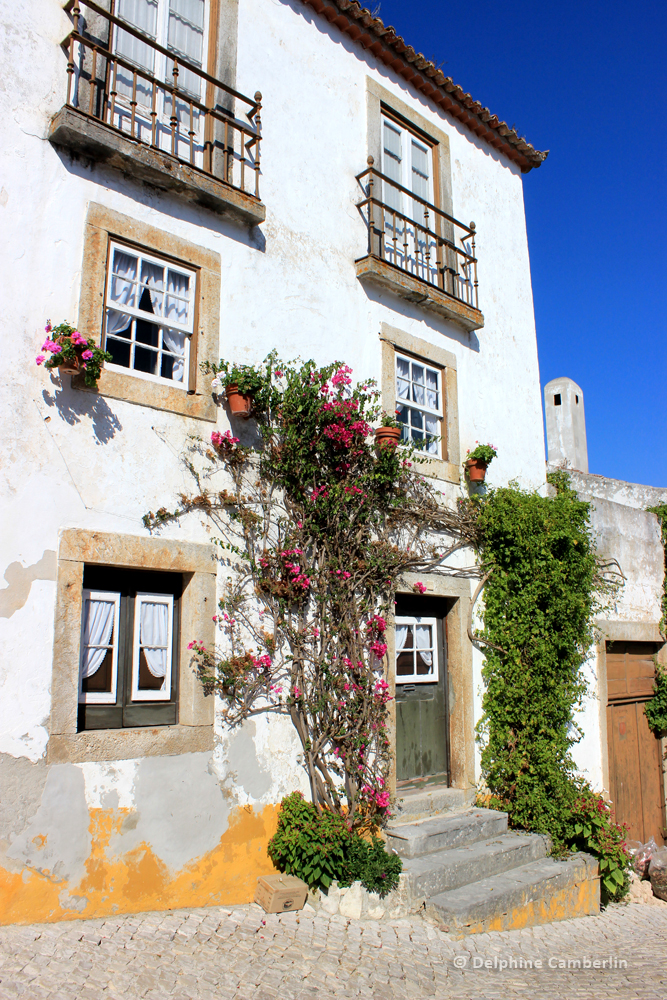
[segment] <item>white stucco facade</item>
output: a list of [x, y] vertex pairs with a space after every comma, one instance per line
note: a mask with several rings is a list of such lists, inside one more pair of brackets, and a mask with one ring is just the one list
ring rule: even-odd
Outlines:
[[[35, 777], [24, 823], [35, 818], [45, 781], [60, 781], [58, 768], [72, 768], [71, 788], [81, 789], [82, 809], [139, 809], [143, 768], [162, 760], [212, 797], [199, 857], [224, 833], [231, 809], [263, 810], [306, 781], [296, 765], [297, 746], [291, 727], [259, 720], [245, 733], [228, 733], [218, 720], [214, 752], [154, 758], [46, 764], [50, 725], [56, 591], [60, 534], [65, 529], [146, 537], [141, 515], [168, 502], [189, 485], [181, 459], [188, 437], [231, 426], [224, 405], [217, 406], [217, 423], [72, 388], [69, 375], [53, 376], [35, 365], [46, 320], [79, 322], [84, 271], [84, 231], [91, 204], [220, 256], [219, 344], [212, 355], [254, 364], [276, 347], [282, 356], [346, 361], [360, 378], [382, 378], [381, 328], [385, 324], [451, 355], [456, 372], [459, 457], [478, 442], [492, 442], [499, 451], [488, 476], [494, 486], [516, 479], [523, 488], [542, 488], [545, 480], [540, 389], [521, 172], [516, 164], [481, 140], [300, 0], [239, 0], [235, 86], [243, 94], [263, 93], [261, 196], [267, 220], [253, 229], [48, 142], [49, 127], [65, 99], [66, 59], [59, 45], [72, 24], [56, 0], [34, 0], [28, 21], [17, 25], [15, 5], [0, 0], [4, 63], [13, 69], [0, 98], [4, 133], [1, 180], [4, 378], [1, 395], [2, 443], [0, 634], [0, 752], [9, 770], [17, 762]], [[369, 133], [380, 126], [369, 120], [370, 85], [429, 122], [448, 138], [451, 211], [456, 219], [476, 224], [480, 306], [485, 325], [472, 333], [420, 305], [357, 280], [354, 262], [367, 252], [367, 230], [355, 203], [362, 197], [356, 177], [366, 166]], [[7, 872], [36, 868], [14, 843], [22, 832], [0, 829]], [[163, 538], [205, 544], [209, 536], [194, 517], [164, 531]], [[159, 834], [150, 826], [145, 837], [172, 873], [196, 855], [158, 850]], [[474, 722], [480, 713], [481, 653], [473, 651]], [[84, 859], [76, 855], [65, 875], [74, 884]], [[449, 481], [445, 491], [454, 499], [466, 486]], [[100, 329], [83, 331], [100, 342]]]

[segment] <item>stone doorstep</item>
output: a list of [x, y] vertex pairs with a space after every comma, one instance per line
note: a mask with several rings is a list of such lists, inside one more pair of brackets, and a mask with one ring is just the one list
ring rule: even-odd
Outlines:
[[414, 897], [430, 897], [524, 865], [545, 858], [549, 851], [549, 839], [540, 835], [515, 832], [510, 832], [489, 840], [404, 860], [403, 871], [407, 876]]
[[581, 853], [564, 860], [546, 858], [523, 865], [510, 871], [494, 875], [433, 896], [427, 902], [424, 915], [445, 925], [451, 933], [460, 936], [467, 934], [510, 929], [544, 923], [599, 912], [599, 886], [597, 861], [591, 856]]
[[475, 808], [464, 812], [443, 815], [406, 824], [391, 825], [386, 832], [388, 849], [395, 851], [401, 858], [412, 858], [437, 851], [471, 844], [507, 833], [507, 813], [481, 808]]
[[469, 809], [474, 801], [475, 789], [461, 789], [438, 785], [406, 789], [402, 793], [397, 789], [397, 800], [394, 813], [394, 824], [412, 822], [419, 819], [430, 818], [437, 814], [449, 813]]

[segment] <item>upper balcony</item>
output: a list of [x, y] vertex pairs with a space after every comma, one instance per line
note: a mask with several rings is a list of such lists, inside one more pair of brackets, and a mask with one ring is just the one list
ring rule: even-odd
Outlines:
[[[67, 56], [67, 88], [65, 104], [52, 121], [49, 141], [100, 162], [104, 162], [154, 186], [178, 194], [219, 213], [231, 215], [251, 226], [265, 221], [266, 210], [260, 199], [261, 93], [251, 100], [204, 71], [192, 57], [188, 58], [168, 40], [163, 47], [152, 34], [111, 13], [92, 0], [69, 0], [65, 7], [72, 19], [72, 30], [62, 44]], [[189, 26], [189, 37], [196, 35], [196, 26]]]
[[374, 168], [374, 157], [368, 157], [368, 168], [356, 177], [365, 196], [357, 205], [366, 223], [368, 231], [368, 254], [355, 262], [358, 279], [389, 289], [402, 297], [431, 309], [469, 331], [483, 327], [485, 321], [478, 304], [477, 262], [475, 244], [476, 224], [465, 225]]

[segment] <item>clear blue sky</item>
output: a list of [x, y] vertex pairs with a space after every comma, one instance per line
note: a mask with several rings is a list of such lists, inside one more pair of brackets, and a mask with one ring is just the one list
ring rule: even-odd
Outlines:
[[598, 1], [472, 0], [464, 4], [433, 0], [386, 0], [371, 2], [366, 5], [468, 92], [541, 150], [551, 149], [546, 163], [523, 177], [542, 385], [557, 376], [568, 375], [582, 387], [585, 398], [590, 471], [624, 480], [667, 487], [667, 114], [667, 5], [664, 0]]

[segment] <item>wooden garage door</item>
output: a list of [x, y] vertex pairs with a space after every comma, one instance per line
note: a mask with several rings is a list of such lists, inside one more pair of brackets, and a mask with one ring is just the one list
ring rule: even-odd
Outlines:
[[606, 655], [608, 695], [607, 718], [610, 783], [610, 794], [617, 821], [627, 823], [629, 829], [628, 838], [645, 842], [653, 835], [658, 844], [663, 844], [665, 832], [664, 788], [662, 766], [661, 742], [651, 733], [644, 711], [645, 702], [653, 695], [654, 664], [652, 658], [658, 648], [651, 643], [608, 642]]

